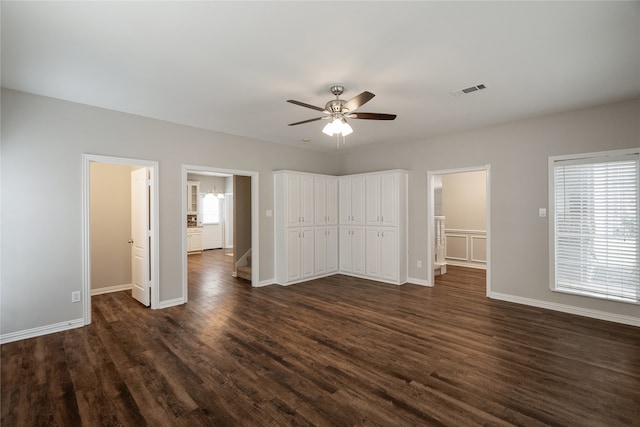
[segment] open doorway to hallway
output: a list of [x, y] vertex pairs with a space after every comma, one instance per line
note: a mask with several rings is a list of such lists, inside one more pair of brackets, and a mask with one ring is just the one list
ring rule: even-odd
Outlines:
[[436, 284], [435, 276], [441, 279], [448, 273], [462, 274], [474, 278], [474, 282], [482, 282], [487, 296], [490, 291], [490, 222], [489, 165], [482, 167], [428, 172], [428, 200], [429, 248], [429, 269], [428, 282], [432, 285]]
[[184, 193], [184, 240], [185, 244], [183, 268], [185, 301], [190, 290], [189, 285], [194, 275], [198, 275], [198, 282], [202, 284], [202, 275], [221, 278], [225, 276], [233, 280], [242, 280], [256, 287], [258, 282], [258, 219], [257, 212], [258, 176], [257, 172], [232, 170], [209, 167], [184, 165], [183, 169]]
[[92, 155], [83, 155], [83, 291], [79, 298], [83, 303], [83, 316], [85, 325], [91, 323], [91, 296], [126, 290], [143, 305], [157, 308], [159, 303], [158, 292], [158, 185], [158, 163], [151, 161]]

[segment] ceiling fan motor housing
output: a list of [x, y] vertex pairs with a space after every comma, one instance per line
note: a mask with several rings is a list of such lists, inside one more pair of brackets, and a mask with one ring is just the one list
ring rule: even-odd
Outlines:
[[342, 111], [342, 108], [346, 101], [338, 99], [334, 100], [332, 100], [326, 103], [325, 108], [326, 111], [332, 113], [338, 113]]

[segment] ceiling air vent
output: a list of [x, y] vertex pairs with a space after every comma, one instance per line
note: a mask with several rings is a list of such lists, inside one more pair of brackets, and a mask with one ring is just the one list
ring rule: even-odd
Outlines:
[[455, 96], [460, 96], [458, 95], [468, 94], [481, 90], [486, 89], [486, 85], [484, 84], [480, 84], [462, 89], [461, 89], [450, 92]]

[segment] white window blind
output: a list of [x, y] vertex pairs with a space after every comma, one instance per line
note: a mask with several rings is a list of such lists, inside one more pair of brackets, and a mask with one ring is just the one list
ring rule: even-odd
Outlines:
[[638, 154], [614, 157], [608, 156], [557, 160], [553, 162], [554, 244], [554, 290], [564, 291], [603, 298], [632, 302], [640, 302], [639, 243], [639, 163]]

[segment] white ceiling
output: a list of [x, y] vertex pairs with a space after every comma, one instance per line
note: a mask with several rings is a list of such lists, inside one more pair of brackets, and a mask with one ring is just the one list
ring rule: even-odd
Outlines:
[[[341, 150], [425, 140], [434, 136], [529, 117], [627, 99], [640, 95], [640, 2], [370, 2], [366, 1], [230, 2], [2, 2], [2, 86], [14, 89], [203, 128], [319, 150], [336, 150], [336, 140], [321, 133], [324, 120], [288, 128], [289, 123], [320, 116], [319, 112], [284, 102], [293, 99], [323, 107], [332, 97], [328, 87], [337, 83], [346, 86], [345, 100], [367, 89], [377, 96], [359, 111], [398, 114], [396, 121], [350, 120], [354, 132]], [[463, 96], [452, 96], [452, 91], [483, 83], [489, 89]]]

